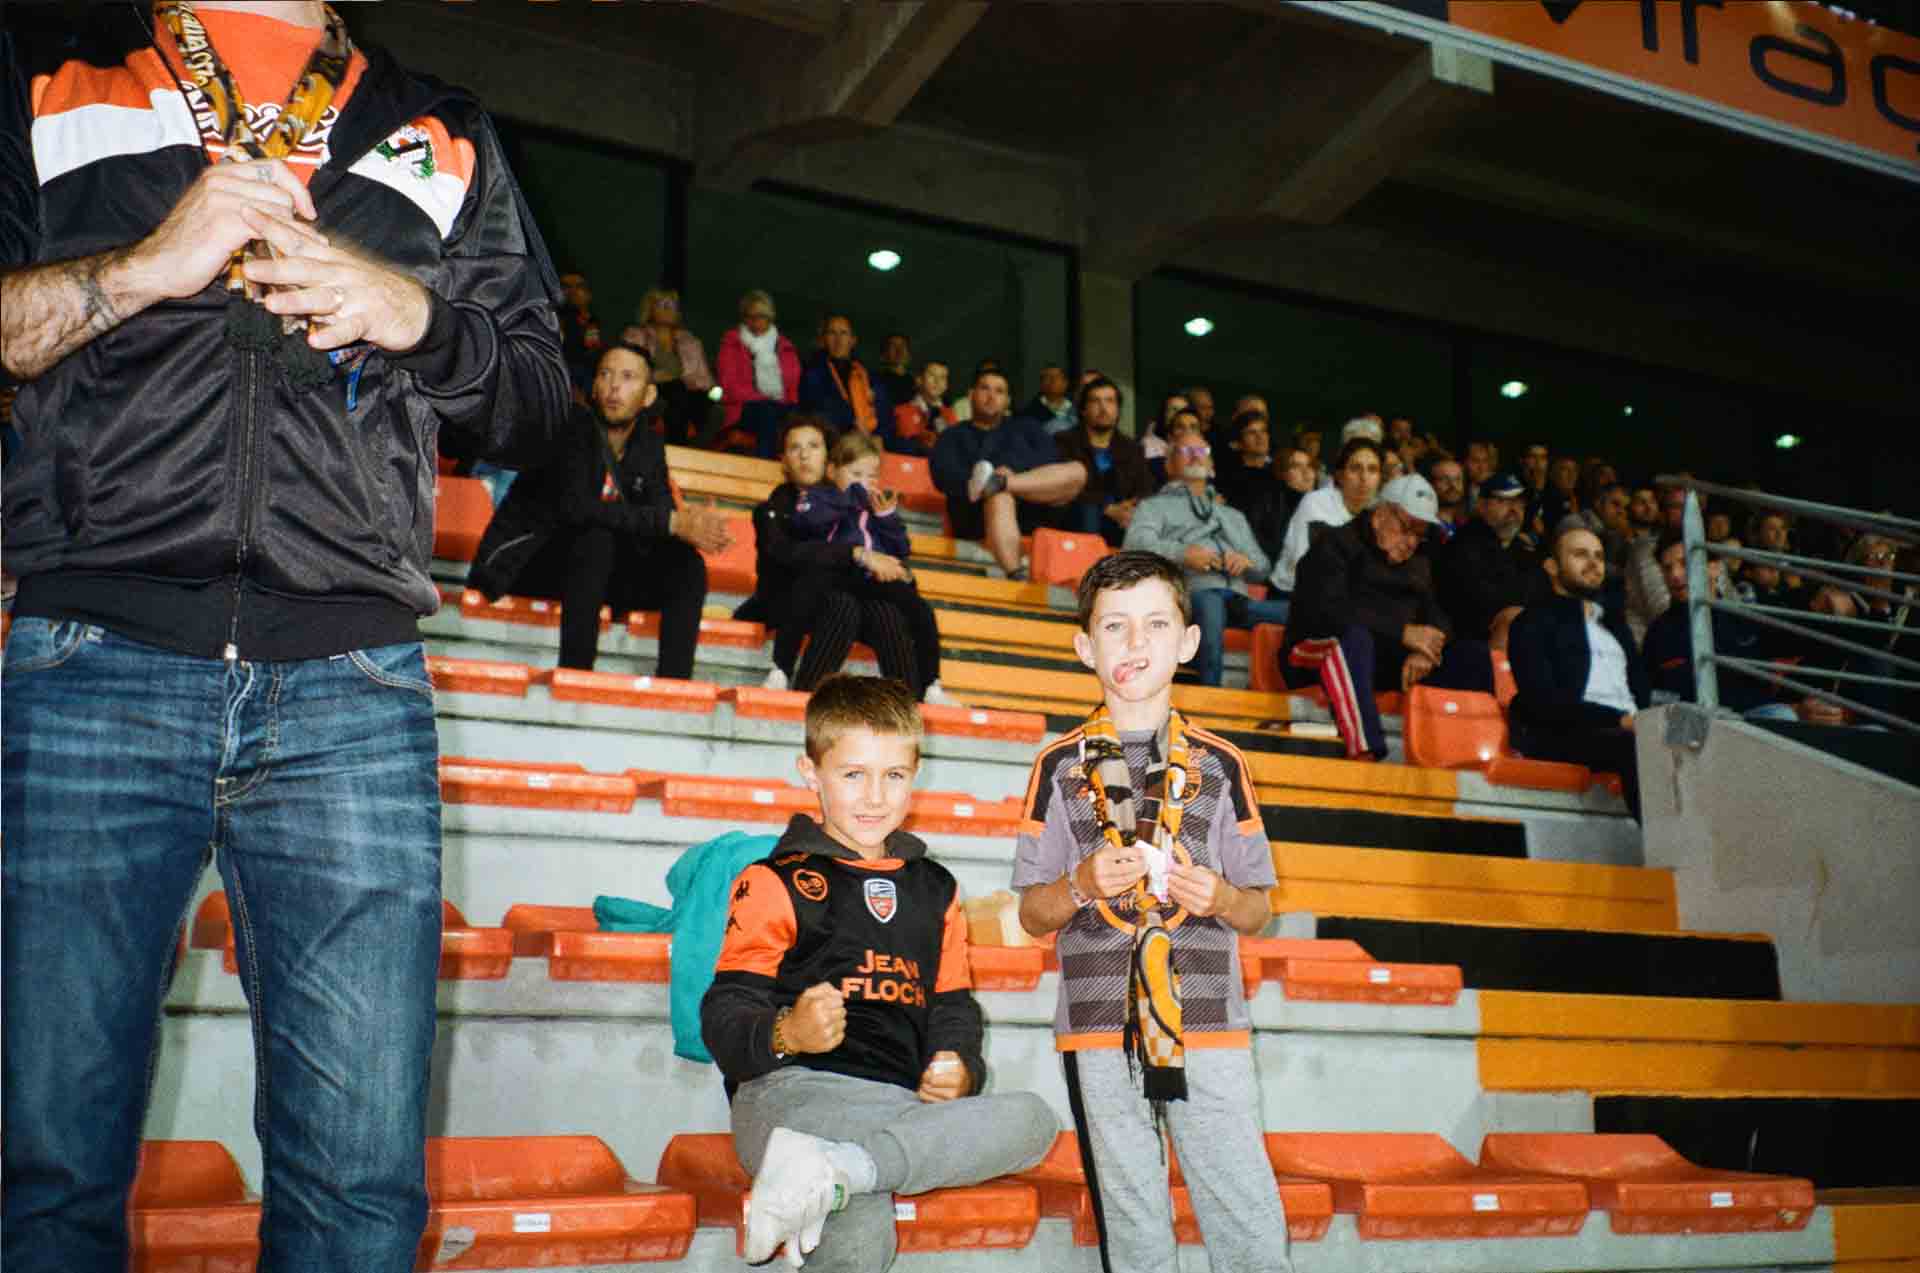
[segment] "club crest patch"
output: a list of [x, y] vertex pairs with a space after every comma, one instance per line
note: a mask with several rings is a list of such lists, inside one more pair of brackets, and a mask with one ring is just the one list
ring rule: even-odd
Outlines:
[[807, 868], [795, 872], [792, 878], [793, 887], [806, 901], [817, 902], [824, 900], [828, 893], [828, 884], [826, 878], [819, 872]]
[[407, 124], [373, 148], [379, 155], [390, 162], [406, 163], [415, 177], [423, 181], [430, 180], [438, 170], [431, 137], [426, 130], [414, 124]]
[[866, 880], [864, 886], [865, 903], [871, 914], [882, 923], [890, 922], [897, 910], [897, 887], [893, 880], [876, 878]]

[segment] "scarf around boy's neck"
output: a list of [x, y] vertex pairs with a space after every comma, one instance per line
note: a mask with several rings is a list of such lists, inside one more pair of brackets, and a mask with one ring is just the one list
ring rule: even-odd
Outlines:
[[[1186, 1099], [1180, 979], [1173, 966], [1171, 935], [1161, 913], [1163, 903], [1142, 878], [1129, 895], [1137, 918], [1130, 926], [1104, 901], [1097, 903], [1106, 921], [1133, 930], [1126, 1019], [1122, 1044], [1132, 1070], [1138, 1070], [1157, 1125], [1164, 1125], [1166, 1101]], [[1173, 862], [1186, 800], [1194, 786], [1184, 718], [1171, 709], [1157, 752], [1164, 760], [1160, 798], [1155, 822], [1143, 828], [1138, 821], [1132, 781], [1120, 735], [1106, 705], [1091, 713], [1083, 729], [1080, 750], [1096, 821], [1107, 844], [1126, 848], [1139, 842], [1143, 831], [1151, 844]]]

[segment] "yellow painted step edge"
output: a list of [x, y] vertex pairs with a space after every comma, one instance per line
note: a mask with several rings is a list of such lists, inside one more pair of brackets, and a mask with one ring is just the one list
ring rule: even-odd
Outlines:
[[1920, 1049], [1920, 1005], [1815, 1003], [1575, 994], [1488, 990], [1479, 993], [1482, 1037], [1709, 1042]]
[[1920, 1098], [1920, 1050], [1861, 1047], [1782, 1046], [1757, 1044], [1575, 1041], [1481, 1037], [1477, 1042], [1480, 1083], [1488, 1091], [1584, 1091], [1597, 1095], [1657, 1093], [1727, 1096]]
[[1285, 878], [1350, 881], [1423, 887], [1467, 888], [1640, 901], [1674, 907], [1676, 896], [1673, 874], [1667, 869], [1331, 845], [1280, 840], [1274, 842], [1275, 869]]

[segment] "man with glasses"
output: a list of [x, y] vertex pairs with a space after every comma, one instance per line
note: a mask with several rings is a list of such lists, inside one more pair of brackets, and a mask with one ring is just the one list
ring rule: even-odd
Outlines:
[[1453, 641], [1449, 622], [1437, 600], [1428, 558], [1417, 551], [1438, 517], [1438, 501], [1429, 482], [1415, 474], [1389, 481], [1370, 511], [1319, 537], [1300, 563], [1281, 661], [1282, 672], [1292, 687], [1322, 683], [1350, 758], [1386, 759], [1388, 746], [1374, 694], [1375, 684], [1404, 691], [1419, 683], [1488, 693], [1492, 687], [1490, 651], [1483, 641]]
[[1224, 632], [1227, 627], [1249, 628], [1258, 623], [1286, 623], [1288, 611], [1285, 601], [1255, 600], [1248, 595], [1248, 584], [1264, 576], [1270, 562], [1243, 514], [1216, 497], [1211, 449], [1200, 430], [1197, 414], [1188, 409], [1175, 418], [1168, 457], [1169, 481], [1160, 492], [1139, 504], [1125, 539], [1125, 548], [1151, 551], [1184, 568], [1195, 622], [1200, 627], [1199, 672], [1203, 685], [1222, 685]]

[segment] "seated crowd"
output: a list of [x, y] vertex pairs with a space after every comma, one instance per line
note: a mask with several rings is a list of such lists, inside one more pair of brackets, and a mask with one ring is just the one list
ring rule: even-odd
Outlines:
[[[883, 451], [924, 456], [953, 538], [979, 541], [1006, 578], [1025, 579], [1022, 537], [1046, 526], [1161, 555], [1186, 573], [1200, 638], [1194, 666], [1202, 685], [1223, 683], [1227, 629], [1284, 624], [1278, 673], [1289, 686], [1322, 685], [1350, 757], [1384, 759], [1389, 748], [1374, 694], [1416, 686], [1491, 691], [1499, 654], [1513, 670], [1509, 737], [1519, 753], [1619, 773], [1637, 815], [1632, 729], [1641, 707], [1695, 697], [1680, 486], [1627, 485], [1603, 456], [1581, 460], [1532, 443], [1508, 471], [1494, 442], [1471, 441], [1461, 459], [1405, 418], [1348, 420], [1325, 463], [1320, 430], [1305, 425], [1277, 446], [1266, 400], [1247, 394], [1221, 419], [1205, 386], [1167, 396], [1136, 438], [1121, 432], [1122, 390], [1100, 372], [1042, 368], [1036, 395], [1016, 411], [1014, 385], [996, 360], [980, 361], [963, 397], [950, 403], [951, 366], [931, 358], [916, 365], [906, 336], [888, 335], [878, 367], [862, 364], [850, 316], [827, 313], [805, 358], [778, 328], [772, 296], [749, 291], [710, 371], [702, 343], [680, 323], [678, 294], [655, 288], [616, 345], [603, 342], [584, 278], [569, 274], [563, 328], [579, 394], [571, 430], [553, 465], [508, 486], [471, 571], [475, 589], [562, 599], [561, 665], [593, 666], [599, 610], [660, 609], [660, 675], [688, 677], [707, 587], [702, 554], [730, 547], [726, 519], [714, 508], [676, 507], [665, 467], [667, 441], [779, 458], [785, 480], [754, 510], [758, 587], [735, 616], [763, 622], [776, 635], [769, 687], [810, 690], [840, 666], [856, 639], [925, 701], [942, 702], [938, 625], [917, 588], [898, 497], [877, 482]], [[1777, 566], [1714, 561], [1711, 587], [1792, 612], [1909, 622], [1913, 592], [1889, 578], [1852, 590], [1806, 583]], [[1882, 710], [1910, 709], [1889, 689], [1846, 678], [1892, 668], [1872, 652], [1849, 655], [1716, 611], [1715, 650], [1783, 667]], [[1752, 717], [1850, 724], [1851, 712], [1751, 677], [1722, 673], [1721, 704]], [[1881, 538], [1796, 546], [1788, 517], [1763, 511], [1742, 528], [1752, 546], [1895, 570], [1896, 546]], [[1707, 511], [1708, 538], [1738, 548], [1731, 508]], [[1882, 645], [1897, 659], [1919, 644], [1903, 634]]]

